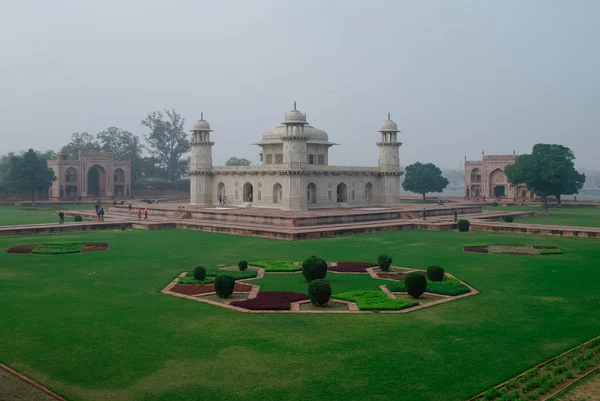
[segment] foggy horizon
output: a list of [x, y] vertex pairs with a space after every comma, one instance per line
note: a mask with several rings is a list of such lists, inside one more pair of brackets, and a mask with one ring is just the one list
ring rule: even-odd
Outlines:
[[0, 82], [1, 154], [32, 148], [57, 150], [68, 143], [73, 132], [94, 134], [112, 126], [135, 133], [145, 145], [141, 120], [154, 110], [174, 109], [185, 118], [188, 131], [203, 112], [213, 131], [213, 164], [222, 166], [229, 157], [244, 157], [258, 164], [260, 147], [251, 145], [281, 122], [296, 100], [311, 125], [327, 131], [330, 141], [341, 144], [330, 149], [330, 165], [377, 165], [378, 130], [389, 112], [399, 127], [401, 165], [429, 161], [444, 169], [459, 169], [464, 159], [479, 160], [483, 149], [486, 154], [528, 154], [535, 143], [560, 143], [574, 150], [577, 168], [600, 169], [595, 152], [600, 146], [597, 112], [600, 101], [600, 47], [599, 2], [587, 1], [567, 3], [537, 1], [485, 3], [470, 1], [451, 2], [339, 1], [239, 1], [115, 2], [90, 3], [58, 0], [53, 3], [4, 1], [0, 15], [0, 28], [3, 59]]

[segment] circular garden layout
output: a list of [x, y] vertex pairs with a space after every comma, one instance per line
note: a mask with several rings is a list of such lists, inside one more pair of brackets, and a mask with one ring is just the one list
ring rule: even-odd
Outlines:
[[66, 242], [62, 243], [49, 243], [35, 244], [17, 245], [7, 250], [7, 253], [32, 254], [61, 254], [100, 251], [104, 251], [108, 249], [109, 245], [108, 243], [98, 242]]
[[472, 252], [509, 255], [542, 255], [563, 254], [562, 250], [555, 246], [523, 245], [525, 244], [469, 244], [464, 246], [463, 250], [466, 252]]
[[[326, 262], [314, 256], [303, 263], [279, 260], [240, 262], [239, 267], [196, 268], [192, 271], [182, 273], [163, 289], [162, 293], [206, 303], [242, 312], [259, 313], [405, 313], [472, 295], [479, 292], [437, 266], [432, 268], [438, 273], [404, 267], [391, 266], [391, 257], [387, 266], [365, 262]], [[322, 263], [323, 269], [318, 278], [309, 276], [307, 264], [311, 259]], [[423, 287], [415, 293], [415, 286]], [[291, 288], [299, 291], [284, 291]]]

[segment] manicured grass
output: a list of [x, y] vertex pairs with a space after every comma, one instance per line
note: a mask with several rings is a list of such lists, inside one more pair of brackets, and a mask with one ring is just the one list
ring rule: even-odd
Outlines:
[[393, 299], [388, 297], [383, 291], [379, 290], [380, 291], [351, 291], [332, 295], [332, 298], [342, 300], [355, 302], [360, 310], [399, 310], [418, 305], [418, 302], [412, 301]]
[[217, 275], [228, 275], [236, 279], [241, 279], [252, 278], [257, 276], [257, 270], [247, 270], [243, 271], [237, 270], [222, 270], [218, 267], [206, 267], [206, 275], [205, 280], [201, 281], [194, 278], [194, 271], [192, 270], [187, 272], [186, 276], [181, 278], [179, 281], [180, 284], [213, 284]]
[[[459, 295], [470, 292], [470, 289], [466, 286], [462, 284], [457, 280], [452, 278], [444, 277], [444, 280], [440, 282], [436, 282], [428, 281], [427, 286], [426, 292], [437, 294], [453, 296]], [[387, 288], [392, 292], [406, 292], [406, 286], [404, 281], [399, 281], [387, 285]]]
[[[376, 290], [381, 291], [378, 286], [389, 283], [391, 281], [373, 279], [367, 274], [344, 274], [328, 273], [325, 279], [330, 283], [332, 289], [332, 293], [338, 293], [359, 290]], [[260, 291], [283, 291], [307, 293], [308, 288], [308, 284], [301, 273], [291, 274], [266, 273], [262, 279], [258, 280], [254, 280], [250, 283], [260, 286]]]
[[255, 267], [260, 267], [265, 269], [265, 272], [294, 272], [303, 270], [301, 265], [295, 265], [292, 261], [282, 260], [266, 260], [264, 261], [249, 262], [249, 265]]
[[[600, 333], [600, 242], [596, 239], [522, 236], [475, 232], [402, 231], [352, 237], [290, 242], [181, 230], [132, 230], [56, 236], [57, 241], [95, 241], [111, 243], [109, 251], [52, 256], [5, 254], [9, 246], [43, 241], [20, 237], [0, 240], [0, 361], [41, 382], [71, 401], [177, 401], [203, 399], [214, 401], [305, 400], [462, 401], [511, 377]], [[197, 266], [236, 265], [239, 260], [303, 260], [315, 254], [329, 261], [366, 260], [384, 253], [393, 257], [396, 265], [423, 269], [437, 264], [479, 290], [480, 294], [407, 314], [255, 314], [243, 313], [159, 293], [174, 277]], [[469, 253], [461, 251], [464, 243], [515, 243], [559, 246], [566, 254], [539, 258]], [[301, 274], [289, 274], [289, 291], [307, 292]], [[343, 275], [328, 273], [334, 293], [354, 290], [341, 288]], [[234, 373], [232, 367], [242, 368], [243, 373]], [[393, 369], [381, 369], [394, 362]]]
[[[54, 215], [54, 212], [62, 210], [93, 210], [93, 205], [80, 205], [42, 206], [0, 206], [0, 226], [13, 225], [55, 223], [59, 223], [59, 217]], [[65, 222], [73, 222], [73, 217], [65, 216]]]
[[573, 208], [569, 207], [555, 208], [549, 208], [550, 216], [543, 216], [541, 206], [500, 206], [496, 207], [490, 206], [486, 206], [483, 210], [502, 211], [535, 211], [535, 217], [516, 217], [513, 223], [534, 224], [563, 225], [570, 226], [600, 227], [600, 208], [596, 207], [587, 207]]

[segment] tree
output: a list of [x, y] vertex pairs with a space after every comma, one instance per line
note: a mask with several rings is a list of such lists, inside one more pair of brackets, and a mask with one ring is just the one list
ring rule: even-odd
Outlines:
[[422, 194], [424, 202], [426, 199], [426, 194], [430, 192], [442, 192], [444, 188], [448, 185], [448, 180], [442, 176], [442, 172], [438, 167], [431, 163], [424, 164], [417, 162], [406, 167], [405, 172], [405, 178], [402, 185], [405, 191]]
[[554, 194], [556, 198], [559, 205], [561, 204], [561, 195], [574, 195], [578, 193], [583, 187], [585, 183], [586, 177], [584, 173], [580, 173], [573, 168], [569, 173], [565, 175], [564, 179], [562, 180], [561, 187], [559, 193]]
[[112, 152], [113, 158], [115, 160], [127, 160], [131, 161], [131, 170], [132, 178], [141, 175], [144, 164], [142, 161], [142, 151], [144, 147], [140, 142], [139, 137], [128, 131], [115, 127], [110, 127], [96, 135], [98, 141], [104, 151]]
[[14, 154], [10, 156], [9, 170], [7, 178], [7, 182], [9, 187], [13, 192], [22, 193], [26, 192], [31, 194], [32, 203], [35, 203], [35, 193], [46, 193], [56, 179], [54, 173], [47, 165], [45, 160], [38, 158], [37, 153], [32, 149], [30, 149], [22, 155], [18, 156]]
[[561, 145], [551, 144], [535, 144], [531, 153], [519, 156], [515, 163], [506, 167], [505, 172], [509, 182], [513, 185], [524, 184], [538, 196], [542, 199], [543, 209], [542, 214], [548, 215], [547, 197], [553, 195], [559, 198], [561, 194], [575, 194], [582, 188], [585, 181], [585, 175], [577, 172], [574, 166], [575, 156], [569, 148]]
[[66, 145], [61, 148], [61, 152], [67, 154], [69, 158], [74, 160], [78, 159], [78, 155], [79, 151], [101, 151], [101, 145], [93, 135], [86, 132], [82, 133], [73, 133], [71, 137], [71, 141]]
[[252, 162], [244, 158], [231, 157], [226, 161], [225, 165], [228, 166], [250, 166]]
[[189, 165], [189, 158], [183, 158], [183, 155], [191, 149], [190, 143], [184, 130], [184, 126], [185, 120], [174, 110], [165, 110], [166, 116], [166, 120], [162, 112], [158, 111], [152, 112], [142, 121], [142, 125], [146, 127], [150, 130], [150, 134], [145, 137], [151, 154], [159, 160], [161, 168], [165, 169], [165, 174], [168, 181], [172, 183], [183, 176], [186, 172]]

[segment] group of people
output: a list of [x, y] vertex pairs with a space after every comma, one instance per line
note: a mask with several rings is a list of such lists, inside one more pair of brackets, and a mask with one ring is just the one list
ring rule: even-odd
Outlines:
[[[138, 221], [141, 221], [142, 219], [142, 215], [144, 216], [144, 220], [148, 220], [148, 209], [146, 208], [142, 211], [141, 207], [140, 209], [139, 207], [137, 211]], [[128, 206], [129, 215], [131, 215], [132, 211], [132, 207], [131, 202]]]
[[226, 196], [219, 196], [219, 206], [223, 207], [227, 206], [227, 200]]
[[95, 210], [97, 217], [97, 221], [104, 221], [104, 216], [105, 212], [103, 206], [102, 208], [100, 202], [97, 202], [95, 206]]

